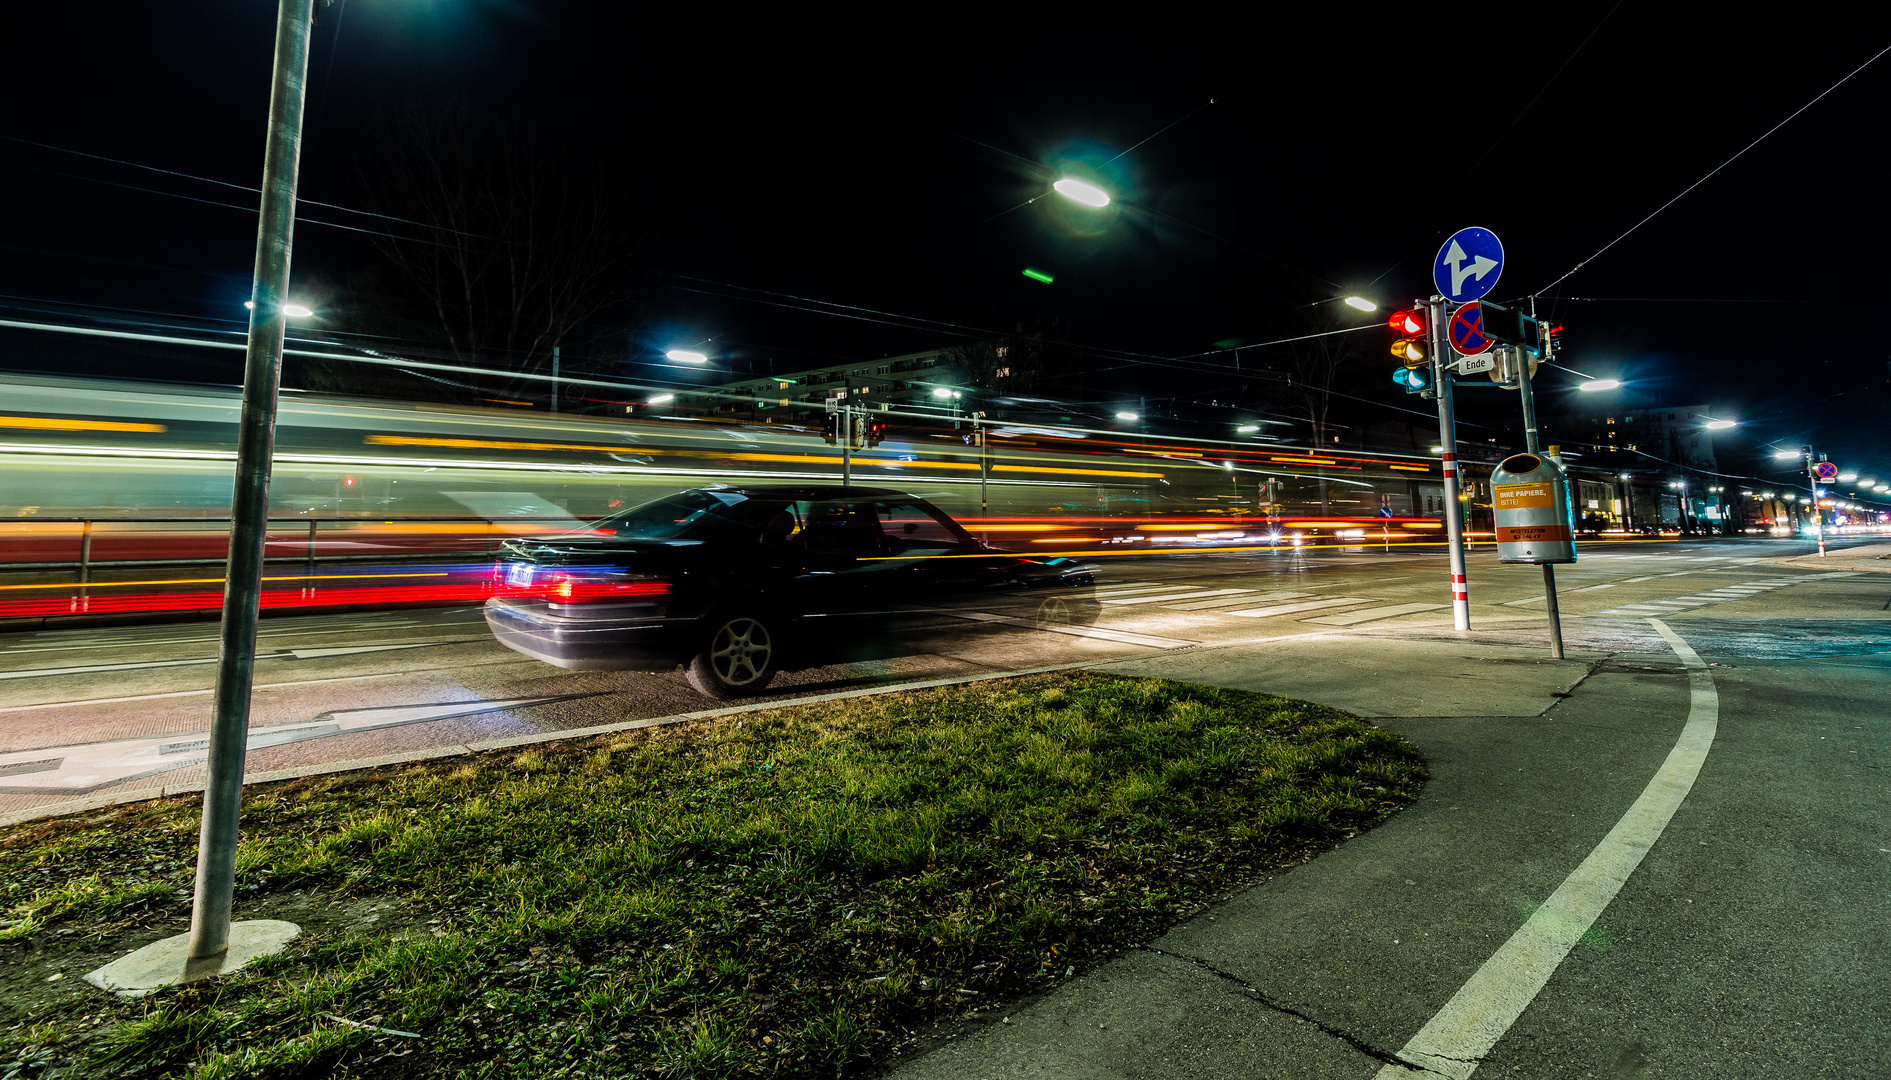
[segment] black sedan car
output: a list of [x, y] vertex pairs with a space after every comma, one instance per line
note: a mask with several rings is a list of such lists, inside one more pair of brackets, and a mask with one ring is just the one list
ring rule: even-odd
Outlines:
[[850, 641], [882, 636], [927, 620], [954, 619], [1060, 628], [1095, 621], [1092, 568], [1060, 558], [1029, 558], [990, 549], [925, 500], [895, 491], [857, 487], [713, 486], [677, 492], [559, 536], [508, 541], [496, 570], [496, 593], [484, 606], [488, 624], [501, 644], [564, 669], [668, 671], [685, 664], [691, 684], [710, 697], [726, 698], [761, 691], [780, 670], [828, 662]]

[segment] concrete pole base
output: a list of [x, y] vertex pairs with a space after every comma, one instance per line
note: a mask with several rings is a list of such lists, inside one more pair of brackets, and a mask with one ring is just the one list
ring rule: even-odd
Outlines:
[[204, 980], [238, 971], [257, 958], [281, 952], [301, 931], [296, 924], [277, 920], [247, 920], [230, 924], [227, 950], [220, 956], [195, 961], [187, 958], [188, 932], [154, 942], [83, 976], [89, 984], [125, 997], [140, 997], [167, 986]]

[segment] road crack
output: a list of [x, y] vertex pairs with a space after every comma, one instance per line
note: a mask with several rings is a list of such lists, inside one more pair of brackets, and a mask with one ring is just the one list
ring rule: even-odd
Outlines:
[[1158, 956], [1174, 959], [1192, 965], [1240, 988], [1246, 998], [1274, 1011], [1290, 1016], [1312, 1025], [1322, 1032], [1346, 1043], [1362, 1053], [1385, 1064], [1396, 1065], [1433, 1075], [1444, 1075], [1419, 1062], [1382, 1049], [1354, 1034], [1268, 996], [1242, 978], [1219, 968], [1205, 960], [1144, 945], [1139, 949]]

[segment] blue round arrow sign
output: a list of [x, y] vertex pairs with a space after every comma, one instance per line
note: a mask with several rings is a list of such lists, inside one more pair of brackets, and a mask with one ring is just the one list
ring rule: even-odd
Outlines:
[[1453, 302], [1464, 302], [1478, 299], [1488, 294], [1497, 284], [1502, 272], [1503, 248], [1498, 238], [1485, 228], [1470, 227], [1453, 234], [1440, 249], [1434, 263], [1434, 282], [1440, 294]]

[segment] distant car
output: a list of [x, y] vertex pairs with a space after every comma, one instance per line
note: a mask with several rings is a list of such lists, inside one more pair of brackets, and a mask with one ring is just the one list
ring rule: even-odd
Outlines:
[[499, 642], [524, 655], [571, 670], [670, 670], [684, 664], [691, 684], [710, 697], [727, 698], [759, 692], [783, 669], [820, 664], [846, 642], [944, 618], [1058, 629], [1094, 622], [1097, 612], [1092, 568], [1060, 558], [1029, 558], [989, 548], [924, 499], [890, 490], [853, 487], [713, 486], [682, 491], [626, 510], [567, 534], [509, 541], [495, 570], [497, 593], [484, 605], [487, 622]]

